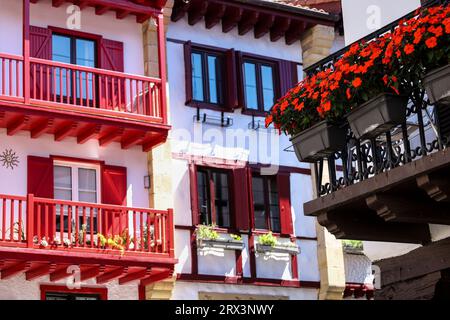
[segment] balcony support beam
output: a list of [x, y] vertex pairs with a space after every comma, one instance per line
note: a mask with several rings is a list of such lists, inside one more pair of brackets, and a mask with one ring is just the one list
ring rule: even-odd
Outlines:
[[18, 262], [17, 262], [11, 266], [1, 271], [1, 279], [3, 280], [11, 277], [26, 270], [30, 267], [30, 262], [20, 261]]
[[30, 135], [32, 139], [36, 139], [38, 138], [47, 132], [52, 123], [52, 120], [50, 119], [44, 119], [42, 120], [36, 121], [32, 124], [31, 125], [31, 131]]
[[55, 271], [56, 269], [56, 265], [54, 264], [47, 263], [42, 265], [39, 265], [31, 269], [26, 272], [26, 280], [30, 281], [51, 273]]
[[15, 118], [11, 121], [10, 122], [7, 127], [7, 134], [8, 136], [12, 136], [14, 135], [26, 127], [28, 119], [28, 117], [24, 115], [21, 115]]
[[148, 268], [146, 268], [141, 270], [129, 273], [127, 275], [120, 278], [119, 279], [119, 284], [121, 285], [126, 284], [133, 281], [140, 280], [144, 278], [148, 277], [151, 272], [152, 271]]
[[72, 129], [73, 131], [75, 127], [76, 129], [76, 125], [74, 122], [68, 121], [70, 122], [65, 122], [56, 128], [55, 127], [54, 140], [57, 141], [61, 141], [63, 140], [72, 133]]
[[450, 202], [450, 179], [447, 175], [439, 174], [440, 175], [432, 174], [424, 174], [416, 178], [417, 186], [422, 189], [427, 193], [429, 197], [435, 201], [440, 202]]
[[97, 284], [103, 284], [111, 281], [120, 277], [124, 274], [127, 273], [128, 269], [127, 267], [120, 267], [113, 270], [106, 272], [101, 275], [98, 276], [96, 280], [97, 282]]

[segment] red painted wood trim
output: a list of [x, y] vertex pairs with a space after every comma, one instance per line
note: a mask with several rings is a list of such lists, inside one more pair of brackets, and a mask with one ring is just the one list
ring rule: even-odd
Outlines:
[[198, 256], [197, 245], [196, 241], [195, 228], [193, 231], [192, 229], [190, 233], [191, 243], [191, 274], [196, 275], [198, 275]]
[[76, 30], [67, 29], [53, 26], [48, 26], [48, 30], [49, 28], [53, 33], [57, 33], [63, 35], [82, 38], [87, 39], [94, 40], [98, 41], [103, 38], [102, 35], [90, 33], [83, 32]]
[[139, 285], [138, 288], [138, 298], [141, 302], [142, 301], [146, 300], [146, 287], [142, 285]]
[[[264, 286], [277, 287], [309, 288], [318, 289], [320, 288], [320, 282], [316, 281], [310, 281], [288, 280], [273, 279], [257, 278], [248, 278], [244, 277], [237, 281], [232, 284]], [[177, 274], [177, 281], [196, 282], [209, 283], [230, 284], [230, 277], [222, 276], [208, 275]]]
[[85, 294], [92, 294], [99, 295], [101, 301], [102, 300], [108, 300], [108, 289], [106, 288], [93, 288], [85, 287], [78, 289], [70, 289], [65, 286], [40, 285], [41, 296], [41, 300], [46, 300], [46, 294], [50, 292], [59, 293]]
[[236, 276], [240, 278], [243, 277], [243, 265], [242, 252], [244, 251], [238, 250], [235, 251], [236, 263], [235, 269], [236, 271]]
[[250, 233], [248, 241], [248, 243], [249, 249], [248, 247], [249, 254], [250, 270], [251, 278], [256, 278], [257, 276], [256, 256], [255, 242], [255, 238], [253, 234], [254, 233]]
[[102, 165], [106, 164], [104, 163], [106, 162], [101, 160], [87, 159], [72, 157], [63, 156], [55, 155], [50, 155], [50, 159], [51, 158], [55, 161], [62, 161], [73, 162], [89, 164]]
[[31, 80], [30, 79], [30, 69], [31, 71], [30, 62], [30, 0], [23, 0], [23, 59], [24, 63], [23, 64], [23, 86], [24, 102], [29, 104], [31, 92], [30, 85]]

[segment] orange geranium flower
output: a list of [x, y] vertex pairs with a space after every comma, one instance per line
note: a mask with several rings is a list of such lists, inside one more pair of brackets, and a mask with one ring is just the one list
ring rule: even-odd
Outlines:
[[355, 78], [352, 82], [353, 87], [357, 88], [361, 86], [362, 85], [362, 81], [361, 78], [357, 77], [358, 78]]
[[426, 46], [430, 49], [431, 49], [437, 46], [437, 39], [436, 37], [432, 37], [428, 39], [427, 39], [425, 43], [426, 43]]
[[415, 50], [414, 45], [410, 44], [407, 44], [404, 48], [404, 52], [408, 55], [412, 54], [414, 51]]

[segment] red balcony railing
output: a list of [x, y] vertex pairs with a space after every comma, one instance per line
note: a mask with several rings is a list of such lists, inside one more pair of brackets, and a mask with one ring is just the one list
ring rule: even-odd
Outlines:
[[[34, 58], [30, 58], [30, 72], [29, 77], [24, 77], [23, 69], [24, 65], [23, 57], [19, 56], [0, 53], [0, 99], [23, 102], [25, 98], [24, 88], [29, 88], [30, 103], [48, 107], [53, 106], [63, 109], [86, 111], [112, 116], [121, 117], [127, 116], [133, 118], [158, 122], [165, 122], [165, 106], [161, 79], [153, 78], [94, 68], [75, 65]], [[25, 81], [29, 82], [29, 86], [25, 86]]]
[[174, 256], [173, 221], [173, 215], [172, 210], [163, 211], [158, 210], [66, 201], [40, 198], [29, 195], [27, 197], [0, 195], [0, 245], [55, 250], [91, 251], [97, 253], [119, 253], [123, 255], [141, 255], [150, 254]]

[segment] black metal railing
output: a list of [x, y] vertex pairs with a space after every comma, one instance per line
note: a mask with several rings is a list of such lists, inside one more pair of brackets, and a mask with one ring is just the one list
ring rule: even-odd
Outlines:
[[[448, 136], [440, 134], [443, 126], [448, 127], [450, 123], [439, 123], [439, 116], [445, 107], [431, 104], [427, 98], [424, 90], [417, 89], [411, 94], [407, 110], [407, 121], [389, 131], [370, 139], [357, 139], [348, 127], [347, 143], [344, 149], [327, 158], [318, 161], [314, 165], [317, 181], [317, 194], [323, 196], [395, 168], [406, 164], [435, 152], [446, 148], [450, 140]], [[324, 179], [324, 170], [328, 170], [328, 180]]]
[[[384, 34], [388, 32], [393, 31], [398, 25], [401, 20], [405, 19], [409, 19], [415, 16], [415, 11], [413, 11], [383, 27], [375, 31], [347, 46], [339, 50], [325, 58], [310, 66], [304, 69], [304, 72], [309, 75], [313, 74], [319, 71], [321, 71], [329, 67], [340, 58], [341, 58], [346, 51], [355, 43], [363, 41], [369, 41], [378, 38]], [[422, 2], [422, 7], [429, 7], [442, 4], [449, 4], [450, 0], [427, 0]]]

